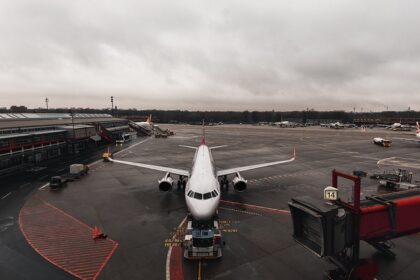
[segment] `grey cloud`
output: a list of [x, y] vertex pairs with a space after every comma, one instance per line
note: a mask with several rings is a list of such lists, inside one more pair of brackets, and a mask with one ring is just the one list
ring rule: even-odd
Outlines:
[[0, 4], [0, 104], [7, 106], [18, 103], [30, 106], [42, 106], [44, 97], [48, 94], [52, 106], [78, 106], [108, 107], [108, 95], [115, 95], [120, 107], [197, 109], [206, 110], [232, 109], [237, 110], [275, 110], [315, 108], [320, 109], [333, 109], [370, 108], [380, 110], [388, 106], [395, 109], [420, 108], [419, 80], [420, 37], [416, 35], [420, 20], [416, 13], [420, 5], [415, 1], [294, 1], [290, 3], [275, 1], [235, 1], [201, 2], [184, 0], [176, 1], [59, 1], [33, 0], [19, 1], [4, 0]]

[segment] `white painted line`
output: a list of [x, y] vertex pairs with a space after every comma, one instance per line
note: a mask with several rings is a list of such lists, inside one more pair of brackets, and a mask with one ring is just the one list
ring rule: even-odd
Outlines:
[[[128, 150], [149, 140], [152, 137], [148, 137], [148, 138], [133, 145], [119, 151], [113, 154], [115, 154], [115, 155], [127, 150]], [[97, 160], [87, 165], [90, 168], [95, 165], [101, 162], [103, 162], [103, 159], [98, 159], [100, 160]]]
[[43, 186], [39, 187], [39, 190], [43, 190], [45, 188], [49, 186], [49, 183], [45, 184]]
[[4, 199], [11, 195], [11, 192], [10, 192], [5, 195], [0, 198], [3, 199]]
[[149, 138], [144, 139], [144, 140], [137, 143], [126, 148], [119, 151], [115, 153], [114, 154], [116, 155], [124, 151], [130, 150], [130, 149], [135, 147], [151, 139], [151, 136], [147, 137]]
[[377, 166], [380, 167], [380, 163], [381, 164], [386, 161], [391, 160], [397, 158], [395, 157], [390, 157], [388, 158], [382, 159], [377, 162]]
[[172, 246], [170, 246], [168, 250], [166, 261], [166, 280], [170, 280], [170, 260], [172, 252]]

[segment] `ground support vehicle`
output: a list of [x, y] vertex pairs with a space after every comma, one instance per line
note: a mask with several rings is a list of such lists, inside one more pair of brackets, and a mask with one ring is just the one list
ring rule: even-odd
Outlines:
[[51, 190], [55, 190], [61, 187], [69, 181], [68, 178], [61, 176], [54, 176], [50, 178], [50, 181], [49, 185]]
[[222, 257], [222, 248], [223, 244], [221, 232], [219, 228], [219, 222], [217, 216], [212, 219], [208, 221], [195, 221], [191, 215], [188, 218], [184, 241], [183, 241], [182, 245], [184, 249], [184, 258], [189, 259], [216, 259]]

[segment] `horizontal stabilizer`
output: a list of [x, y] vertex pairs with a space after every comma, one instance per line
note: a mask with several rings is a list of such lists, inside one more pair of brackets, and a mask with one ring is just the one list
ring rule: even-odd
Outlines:
[[228, 145], [222, 145], [218, 146], [211, 147], [208, 149], [212, 150], [221, 148], [228, 147]]
[[197, 147], [185, 145], [178, 145], [178, 146], [191, 149], [197, 150]]

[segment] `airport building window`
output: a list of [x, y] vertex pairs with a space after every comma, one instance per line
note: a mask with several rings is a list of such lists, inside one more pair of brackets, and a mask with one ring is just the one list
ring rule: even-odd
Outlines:
[[17, 145], [30, 144], [32, 143], [32, 138], [30, 137], [19, 137], [21, 138], [17, 138], [16, 137], [15, 142]]
[[9, 143], [8, 140], [0, 140], [0, 148], [2, 148], [9, 147]]

